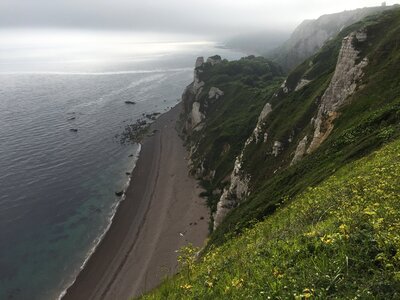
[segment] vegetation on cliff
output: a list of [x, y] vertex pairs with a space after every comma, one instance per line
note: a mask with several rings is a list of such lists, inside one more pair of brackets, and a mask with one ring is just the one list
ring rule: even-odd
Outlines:
[[[183, 119], [187, 118], [195, 101], [201, 104], [200, 110], [205, 116], [204, 127], [200, 130], [188, 133], [185, 129], [187, 146], [194, 149], [191, 156], [192, 162], [192, 170], [201, 180], [205, 188], [209, 206], [213, 213], [216, 208], [216, 204], [219, 198], [219, 193], [213, 194], [216, 190], [222, 190], [227, 183], [227, 178], [232, 171], [235, 158], [240, 152], [246, 140], [252, 131], [265, 102], [271, 97], [283, 81], [282, 73], [278, 67], [262, 57], [249, 56], [236, 61], [229, 62], [225, 60], [213, 66], [209, 63], [204, 64], [196, 69], [199, 75], [199, 81], [205, 83], [196, 99], [188, 97], [184, 100], [186, 109], [182, 115]], [[209, 98], [209, 92], [212, 87], [216, 87], [225, 93], [219, 100]]]

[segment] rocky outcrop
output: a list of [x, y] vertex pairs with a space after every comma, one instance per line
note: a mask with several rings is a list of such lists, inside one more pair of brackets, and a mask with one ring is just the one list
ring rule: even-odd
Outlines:
[[306, 79], [301, 79], [299, 83], [297, 85], [295, 89], [295, 91], [299, 91], [300, 90], [304, 87], [308, 85], [311, 81]]
[[204, 63], [204, 57], [198, 57], [196, 60], [195, 64], [195, 68], [197, 68], [203, 65]]
[[289, 93], [289, 89], [287, 85], [287, 81], [286, 80], [282, 83], [281, 88], [283, 93], [285, 94]]
[[218, 227], [230, 210], [237, 206], [242, 199], [247, 196], [248, 190], [248, 186], [250, 179], [241, 169], [242, 165], [243, 151], [240, 156], [237, 157], [235, 161], [234, 168], [231, 174], [229, 188], [225, 189], [218, 203], [216, 212], [214, 215], [214, 222], [213, 226], [214, 230]]
[[211, 87], [208, 94], [208, 98], [211, 99], [215, 99], [217, 100], [224, 95], [224, 92], [218, 88], [216, 87]]
[[[333, 121], [337, 118], [339, 109], [345, 104], [347, 99], [355, 92], [358, 85], [358, 81], [363, 77], [363, 68], [369, 63], [366, 57], [359, 62], [359, 52], [354, 46], [354, 42], [365, 42], [367, 38], [367, 34], [364, 30], [358, 32], [354, 32], [343, 39], [342, 44], [334, 74], [328, 87], [321, 99], [316, 118], [313, 119], [314, 133], [309, 148], [307, 149], [307, 153], [313, 152], [329, 135], [333, 128]], [[357, 36], [361, 37], [361, 40], [357, 40]]]
[[306, 153], [307, 147], [307, 143], [308, 139], [306, 135], [299, 143], [296, 149], [294, 157], [292, 160], [290, 165], [293, 165], [302, 159]]
[[274, 143], [272, 149], [272, 155], [276, 157], [283, 151], [283, 144], [279, 141], [274, 141]]
[[198, 102], [194, 102], [192, 106], [191, 117], [191, 126], [193, 130], [198, 130], [198, 124], [203, 120], [205, 116], [200, 111], [200, 103]]
[[187, 86], [182, 96], [182, 100], [184, 108], [184, 112], [186, 115], [186, 119], [184, 128], [187, 134], [200, 128], [198, 125], [204, 119], [204, 115], [201, 111], [201, 105], [199, 101], [198, 103], [199, 96], [203, 89], [205, 83], [200, 79], [200, 75], [202, 72], [201, 66], [204, 64], [204, 57], [198, 57], [195, 63], [195, 66], [193, 82]]
[[[262, 134], [262, 125], [264, 124], [265, 118], [270, 114], [268, 113], [272, 112], [272, 107], [270, 103], [266, 103], [266, 104], [261, 112], [256, 126], [253, 132], [253, 134], [251, 138], [254, 136], [256, 143], [258, 143]], [[264, 142], [266, 142], [267, 138], [267, 133], [264, 133], [263, 138], [264, 136]], [[250, 140], [249, 143], [251, 142]]]
[[222, 62], [222, 60], [221, 56], [217, 55], [213, 55], [215, 56], [208, 57], [206, 62], [211, 64], [213, 66], [221, 62]]
[[[182, 100], [184, 108], [185, 120], [185, 124], [184, 128], [186, 133], [189, 134], [194, 131], [203, 129], [202, 122], [205, 118], [205, 111], [208, 103], [201, 103], [200, 96], [204, 88], [205, 82], [201, 80], [201, 75], [203, 71], [203, 65], [206, 63], [213, 65], [220, 63], [222, 60], [220, 56], [216, 55], [215, 56], [209, 57], [205, 63], [204, 57], [198, 57], [196, 60], [195, 65], [193, 82], [187, 86], [182, 96]], [[211, 87], [208, 94], [210, 100], [215, 99], [216, 100], [220, 98], [224, 95], [223, 91], [216, 87]]]

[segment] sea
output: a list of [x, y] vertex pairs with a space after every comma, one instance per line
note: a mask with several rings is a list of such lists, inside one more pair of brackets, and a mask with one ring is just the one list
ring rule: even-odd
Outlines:
[[[58, 299], [66, 288], [71, 285], [109, 226], [121, 199], [114, 194], [126, 188], [129, 183], [131, 172], [140, 153], [140, 145], [135, 143], [121, 143], [120, 137], [127, 125], [133, 124], [145, 114], [154, 113], [163, 113], [178, 103], [185, 86], [192, 81], [195, 57], [218, 54], [230, 60], [245, 56], [241, 52], [226, 48], [216, 43], [194, 37], [152, 33], [110, 32], [87, 32], [68, 30], [46, 30], [2, 29], [0, 33], [0, 299]], [[135, 101], [134, 106], [124, 101]]]

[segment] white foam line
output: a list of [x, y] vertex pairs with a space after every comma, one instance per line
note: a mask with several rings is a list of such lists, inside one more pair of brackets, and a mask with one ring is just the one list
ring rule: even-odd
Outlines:
[[[83, 270], [93, 254], [96, 250], [110, 228], [113, 222], [116, 213], [121, 202], [125, 200], [126, 198], [125, 191], [120, 200], [116, 203], [112, 209], [112, 214], [107, 225], [107, 226], [103, 232], [99, 237], [95, 239], [94, 244], [94, 245], [88, 252], [84, 261], [80, 267], [80, 271], [79, 272], [72, 282], [61, 292], [57, 299], [60, 300], [66, 295], [68, 289], [76, 282], [77, 278], [82, 270]], [[133, 169], [136, 167], [136, 164], [140, 154], [141, 149], [141, 145], [139, 142], [138, 147], [136, 154], [136, 158]], [[126, 184], [125, 185], [126, 189], [125, 190], [129, 187], [131, 181], [132, 175], [130, 175], [128, 180]]]

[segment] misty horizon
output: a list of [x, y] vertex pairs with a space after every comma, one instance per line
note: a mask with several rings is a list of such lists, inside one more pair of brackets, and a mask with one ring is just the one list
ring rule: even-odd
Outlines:
[[[225, 40], [239, 35], [266, 32], [275, 33], [288, 36], [303, 20], [316, 19], [322, 15], [371, 6], [380, 6], [382, 2], [378, 0], [354, 1], [339, 0], [334, 2], [309, 0], [300, 1], [286, 0], [277, 2], [256, 0], [232, 2], [224, 0], [215, 2], [207, 0], [201, 1], [182, 2], [177, 0], [163, 1], [149, 1], [145, 2], [120, 0], [111, 2], [103, 1], [59, 1], [40, 0], [33, 2], [21, 0], [17, 1], [5, 0], [0, 3], [0, 34], [12, 29], [46, 31], [67, 31], [104, 32], [113, 33], [118, 32], [155, 35], [153, 33], [173, 34], [186, 40], [195, 39], [218, 41]], [[389, 1], [387, 5], [399, 4], [399, 1]]]

